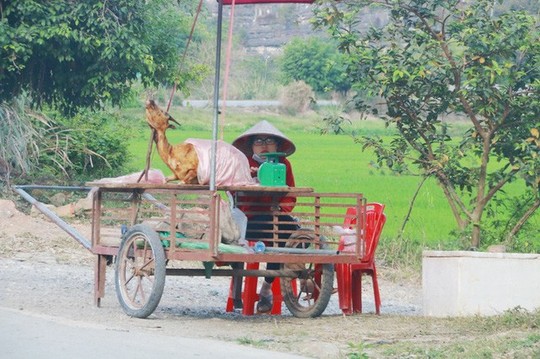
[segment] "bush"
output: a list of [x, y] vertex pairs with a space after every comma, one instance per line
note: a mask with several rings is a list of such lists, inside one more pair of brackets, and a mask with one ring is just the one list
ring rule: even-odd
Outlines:
[[35, 129], [32, 123], [32, 118], [24, 109], [28, 99], [22, 95], [10, 104], [6, 103], [0, 103], [0, 143], [3, 143], [0, 147], [0, 181], [9, 184], [11, 177], [16, 177], [25, 176], [33, 170], [39, 154], [39, 149], [38, 144], [43, 142], [40, 139], [40, 135]]
[[331, 39], [315, 37], [305, 39], [295, 38], [288, 44], [284, 48], [281, 65], [283, 81], [286, 85], [292, 81], [304, 81], [311, 86], [312, 89], [318, 93], [322, 93], [335, 91], [344, 95], [351, 89], [351, 83], [345, 72], [346, 68], [346, 57], [338, 51], [338, 47]]
[[[70, 179], [74, 181], [84, 181], [104, 177], [116, 176], [122, 173], [129, 158], [127, 146], [128, 130], [119, 124], [123, 121], [117, 113], [102, 111], [98, 112], [84, 111], [70, 118], [66, 118], [57, 113], [53, 115], [55, 119], [49, 123], [54, 125], [47, 132], [46, 139], [49, 144], [46, 148], [44, 155], [39, 157], [39, 166], [56, 172], [60, 170]], [[62, 157], [62, 166], [57, 166], [59, 153]]]
[[122, 173], [128, 160], [127, 132], [120, 124], [121, 118], [111, 112], [82, 112], [71, 118], [64, 117], [58, 113], [45, 114], [28, 110], [26, 106], [27, 99], [22, 97], [12, 104], [4, 103], [0, 105], [0, 142], [7, 144], [0, 149], [0, 181], [8, 185], [14, 177], [17, 182], [60, 183], [68, 181], [83, 181], [102, 177], [115, 176]]
[[285, 87], [282, 93], [281, 100], [281, 110], [286, 113], [290, 115], [294, 115], [299, 114], [306, 112], [309, 108], [310, 104], [314, 102], [314, 93], [310, 86], [302, 81], [298, 81], [292, 83]]

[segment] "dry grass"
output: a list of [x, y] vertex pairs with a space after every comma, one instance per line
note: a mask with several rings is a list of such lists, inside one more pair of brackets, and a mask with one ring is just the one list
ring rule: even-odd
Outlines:
[[33, 161], [36, 157], [37, 153], [37, 148], [35, 145], [35, 139], [39, 137], [38, 133], [34, 129], [28, 117], [26, 116], [23, 108], [24, 104], [19, 101], [12, 106], [5, 104], [0, 107], [0, 141], [3, 145], [0, 148], [0, 178], [5, 178], [8, 182], [12, 172], [27, 173], [31, 170]]

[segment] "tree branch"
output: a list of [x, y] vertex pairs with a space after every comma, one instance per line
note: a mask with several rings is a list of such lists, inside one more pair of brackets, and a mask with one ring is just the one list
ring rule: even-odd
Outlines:
[[398, 234], [398, 238], [401, 238], [405, 229], [406, 225], [409, 220], [415, 201], [419, 193], [421, 188], [429, 176], [425, 176], [424, 175], [416, 190], [410, 202], [409, 208], [407, 213], [405, 217], [400, 230]]
[[506, 238], [506, 242], [509, 243], [513, 240], [514, 236], [520, 231], [523, 226], [528, 220], [535, 212], [540, 206], [540, 198], [537, 197], [534, 202], [527, 210], [510, 231], [507, 236]]

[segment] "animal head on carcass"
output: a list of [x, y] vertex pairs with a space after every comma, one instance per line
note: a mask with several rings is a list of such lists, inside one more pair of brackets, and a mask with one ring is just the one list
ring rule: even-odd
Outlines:
[[175, 122], [178, 126], [182, 126], [175, 119], [166, 112], [160, 109], [153, 99], [146, 102], [146, 119], [151, 128], [163, 132], [169, 128], [175, 129], [175, 126], [171, 122]]

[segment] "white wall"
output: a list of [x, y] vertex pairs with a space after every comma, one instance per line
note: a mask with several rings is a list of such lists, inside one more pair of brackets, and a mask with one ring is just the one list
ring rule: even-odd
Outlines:
[[517, 307], [532, 311], [540, 307], [540, 254], [496, 253], [461, 251], [424, 251], [422, 264], [423, 306], [425, 315], [438, 317], [480, 315], [495, 315]]

